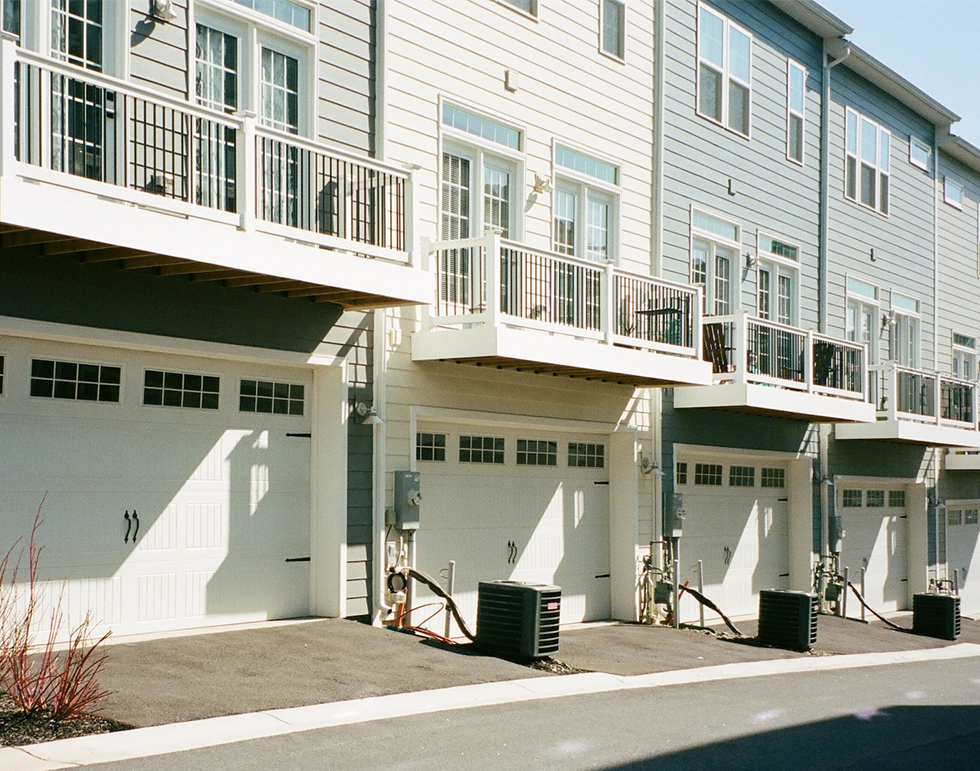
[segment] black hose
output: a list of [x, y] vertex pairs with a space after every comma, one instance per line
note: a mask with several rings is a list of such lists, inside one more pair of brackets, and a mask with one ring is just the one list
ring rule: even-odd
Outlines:
[[885, 618], [879, 613], [869, 606], [861, 594], [853, 584], [848, 580], [848, 585], [852, 590], [858, 599], [862, 606], [872, 613], [876, 617], [890, 627], [896, 630], [909, 633], [913, 633], [913, 630], [905, 627], [902, 627]]
[[436, 580], [424, 573], [414, 568], [407, 568], [408, 575], [418, 581], [424, 584], [435, 594], [446, 601], [448, 607], [463, 634], [470, 640], [475, 642], [475, 636], [469, 629], [452, 597], [446, 591]]
[[740, 636], [744, 636], [743, 634], [719, 608], [716, 604], [696, 590], [688, 586], [684, 586], [683, 590], [691, 595], [704, 606], [716, 612], [722, 619], [728, 628], [734, 633]]

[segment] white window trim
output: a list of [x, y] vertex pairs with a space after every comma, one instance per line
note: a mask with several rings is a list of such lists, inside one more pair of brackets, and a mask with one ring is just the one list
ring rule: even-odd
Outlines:
[[[753, 117], [753, 86], [752, 81], [754, 53], [754, 39], [750, 32], [708, 6], [698, 3], [696, 20], [697, 56], [695, 79], [695, 104], [696, 114], [731, 133], [746, 140], [751, 140]], [[720, 72], [722, 79], [722, 91], [721, 120], [702, 112], [700, 108], [700, 68], [703, 61], [710, 68], [718, 72], [717, 65], [702, 59], [701, 50], [700, 18], [702, 9], [721, 20], [723, 24], [723, 64]], [[732, 26], [749, 38], [749, 82], [745, 82], [729, 73], [729, 30]], [[729, 79], [748, 89], [748, 133], [743, 133], [728, 126], [729, 107]]]
[[[929, 171], [931, 167], [932, 155], [932, 147], [922, 140], [915, 136], [910, 136], [909, 149], [909, 161], [911, 165], [916, 167], [925, 171]], [[917, 148], [926, 153], [927, 159], [924, 164], [915, 158], [912, 153], [913, 148]]]
[[604, 49], [603, 40], [605, 21], [605, 0], [599, 0], [599, 7], [600, 11], [598, 15], [599, 26], [598, 51], [601, 55], [617, 63], [624, 64], [626, 59], [627, 44], [628, 12], [627, 0], [610, 0], [620, 6], [622, 25], [620, 32], [620, 47], [623, 55], [616, 55]]
[[[970, 357], [972, 361], [973, 378], [968, 378], [961, 372], [953, 372], [954, 376], [963, 379], [969, 379], [976, 380], [978, 373], [977, 367], [978, 353], [976, 346], [976, 335], [967, 335], [956, 330], [950, 330], [951, 353], [951, 363], [956, 363], [957, 355]], [[957, 334], [974, 340], [974, 346], [972, 347], [963, 344], [957, 343], [955, 339]]]
[[[780, 273], [792, 273], [793, 285], [792, 304], [789, 325], [796, 326], [800, 324], [800, 311], [802, 302], [799, 259], [795, 260], [760, 249], [763, 238], [767, 237], [784, 243], [797, 249], [798, 259], [802, 251], [799, 244], [791, 240], [777, 236], [771, 231], [759, 229], [757, 233], [756, 250], [756, 311], [759, 312], [759, 274], [767, 265], [777, 278]], [[778, 323], [778, 308], [776, 314], [771, 316], [770, 320]], [[772, 296], [778, 300], [778, 292]]]
[[[196, 70], [196, 27], [199, 23], [237, 37], [240, 45], [239, 55], [238, 102], [240, 112], [261, 113], [261, 47], [268, 47], [296, 59], [299, 65], [298, 136], [313, 137], [317, 118], [317, 37], [312, 34], [306, 34], [294, 27], [242, 6], [222, 0], [196, 0], [189, 18], [188, 73], [188, 101], [196, 101], [194, 78]], [[276, 130], [264, 125], [262, 130]], [[312, 23], [317, 24], [315, 12]]]
[[[852, 300], [858, 303], [872, 307], [874, 311], [872, 320], [871, 339], [868, 346], [869, 363], [877, 363], [879, 356], [879, 343], [882, 331], [880, 327], [881, 311], [881, 289], [878, 284], [861, 276], [846, 273], [844, 281], [844, 336], [847, 340], [847, 318], [848, 306]], [[850, 277], [875, 288], [875, 298], [871, 298], [865, 295], [850, 292], [847, 288]], [[857, 340], [851, 341], [863, 345], [863, 341]]]
[[[806, 154], [805, 150], [806, 136], [806, 84], [808, 73], [806, 67], [791, 59], [787, 59], [786, 108], [786, 159], [793, 163], [805, 167]], [[803, 113], [798, 112], [792, 109], [792, 73], [794, 69], [801, 71], [803, 75]], [[790, 151], [791, 143], [791, 118], [794, 116], [800, 117], [802, 123], [801, 130], [801, 155], [800, 159], [793, 158]]]
[[[963, 209], [963, 198], [965, 193], [964, 186], [960, 183], [952, 179], [947, 174], [944, 178], [944, 202], [952, 207], [962, 211]], [[959, 201], [951, 196], [951, 192], [958, 189], [959, 195]]]
[[507, 8], [525, 18], [536, 22], [539, 21], [540, 7], [540, 0], [532, 0], [532, 11], [530, 12], [518, 7], [508, 0], [493, 0], [498, 4]]
[[[562, 184], [574, 188], [578, 197], [576, 219], [583, 226], [578, 228], [575, 258], [588, 259], [586, 245], [588, 221], [587, 214], [587, 200], [589, 188], [599, 192], [610, 199], [609, 244], [609, 262], [619, 265], [622, 221], [621, 206], [623, 165], [618, 161], [583, 148], [575, 144], [554, 138], [551, 147], [551, 160], [553, 177], [556, 188]], [[619, 184], [613, 184], [558, 164], [556, 160], [558, 146], [579, 154], [593, 158], [616, 168]], [[554, 233], [555, 197], [553, 194], [550, 221], [549, 248], [554, 250]]]
[[[469, 157], [471, 164], [471, 226], [470, 237], [480, 237], [484, 231], [484, 209], [483, 205], [484, 167], [486, 155], [495, 156], [511, 166], [513, 175], [513, 193], [511, 203], [511, 226], [508, 240], [522, 242], [524, 238], [525, 213], [523, 203], [524, 199], [526, 166], [526, 130], [510, 121], [456, 99], [446, 100], [440, 95], [437, 101], [437, 123], [438, 155], [436, 187], [437, 195], [437, 215], [440, 222], [442, 214], [442, 189], [443, 185], [442, 160], [444, 153], [451, 152]], [[521, 150], [516, 150], [444, 124], [442, 119], [444, 102], [446, 102], [510, 127], [519, 132]], [[437, 239], [441, 239], [442, 233], [437, 231]]]
[[[696, 239], [734, 249], [734, 254], [729, 285], [729, 298], [730, 314], [736, 314], [741, 309], [741, 294], [739, 290], [740, 282], [738, 276], [742, 268], [740, 264], [741, 250], [742, 226], [736, 221], [726, 216], [722, 216], [706, 208], [692, 204], [689, 211], [689, 226], [688, 281], [693, 284], [693, 259], [694, 243]], [[694, 215], [696, 211], [707, 216], [728, 223], [736, 228], [736, 241], [698, 228], [694, 224]], [[714, 261], [709, 261], [704, 288], [704, 301], [706, 312], [710, 305], [713, 312], [714, 299]]]
[[[885, 217], [890, 217], [892, 196], [891, 173], [891, 158], [892, 136], [890, 131], [866, 116], [847, 106], [845, 110], [844, 135], [844, 152], [845, 160], [843, 192], [845, 199]], [[861, 156], [861, 139], [862, 121], [866, 121], [875, 126], [878, 133], [876, 146], [877, 150], [874, 166], [875, 180], [875, 206], [869, 206], [861, 201], [861, 167], [864, 162]], [[888, 212], [881, 212], [881, 137], [882, 133], [888, 136], [889, 152], [889, 169], [887, 173], [889, 190], [888, 197]], [[850, 113], [855, 115], [857, 128], [856, 145], [856, 155], [851, 155], [847, 148], [847, 117]], [[856, 173], [855, 186], [855, 197], [851, 198], [847, 193], [847, 175], [846, 162], [848, 157], [854, 157]]]

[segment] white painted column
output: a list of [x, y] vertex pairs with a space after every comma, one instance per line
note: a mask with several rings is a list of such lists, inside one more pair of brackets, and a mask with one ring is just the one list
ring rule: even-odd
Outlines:
[[928, 511], [927, 486], [924, 482], [907, 485], [906, 503], [907, 517], [907, 584], [909, 593], [908, 602], [910, 607], [913, 594], [927, 591], [929, 562], [928, 557]]
[[812, 460], [807, 457], [791, 460], [787, 465], [788, 526], [788, 548], [789, 588], [798, 591], [810, 591], [811, 587], [813, 556], [813, 497]]
[[314, 369], [312, 400], [311, 541], [310, 590], [312, 615], [337, 617], [343, 615], [346, 602], [347, 459], [348, 389], [345, 364], [341, 366], [325, 366]]
[[636, 436], [634, 431], [621, 431], [609, 435], [609, 525], [611, 614], [613, 618], [626, 621], [638, 620], [636, 585], [636, 549], [638, 537], [638, 485], [636, 455]]

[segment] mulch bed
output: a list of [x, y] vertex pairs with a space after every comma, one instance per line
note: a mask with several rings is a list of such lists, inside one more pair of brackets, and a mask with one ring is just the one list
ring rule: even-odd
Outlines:
[[49, 714], [28, 714], [20, 711], [6, 695], [0, 693], [0, 746], [16, 746], [33, 744], [72, 737], [130, 729], [132, 726], [99, 716], [85, 716], [68, 720], [57, 720]]

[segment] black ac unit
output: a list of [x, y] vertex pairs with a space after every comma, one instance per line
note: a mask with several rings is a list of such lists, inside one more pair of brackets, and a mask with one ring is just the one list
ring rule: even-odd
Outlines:
[[522, 583], [510, 581], [479, 582], [478, 595], [476, 645], [492, 655], [520, 659], [529, 659], [545, 657], [558, 651], [561, 590], [559, 586]]
[[813, 593], [785, 590], [764, 590], [760, 592], [758, 639], [760, 643], [777, 647], [807, 652], [816, 641], [819, 606], [817, 595]]
[[916, 634], [943, 639], [954, 640], [960, 635], [961, 627], [960, 604], [960, 597], [955, 595], [931, 593], [918, 593], [913, 595], [913, 630]]

